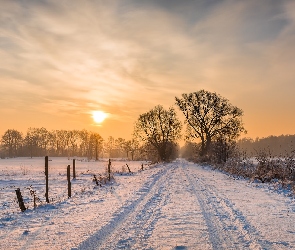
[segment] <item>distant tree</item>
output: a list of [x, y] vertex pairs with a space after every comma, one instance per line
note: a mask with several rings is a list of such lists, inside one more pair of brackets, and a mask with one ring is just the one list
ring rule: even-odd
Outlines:
[[181, 136], [181, 130], [182, 126], [181, 123], [176, 116], [176, 111], [172, 108], [165, 110], [160, 104], [148, 112], [140, 115], [136, 123], [135, 128], [135, 137], [141, 139], [145, 143], [150, 145], [157, 151], [159, 159], [162, 161], [169, 161], [171, 154], [169, 146], [171, 143], [175, 143]]
[[182, 98], [176, 98], [176, 103], [186, 118], [187, 128], [187, 138], [201, 138], [201, 145], [200, 156], [205, 156], [208, 154], [211, 147], [212, 141], [218, 138], [225, 138], [228, 140], [232, 140], [238, 137], [243, 132], [245, 132], [242, 121], [243, 111], [229, 103], [228, 100], [215, 93], [203, 90], [200, 91], [182, 95]]
[[0, 158], [3, 159], [5, 158], [5, 149], [4, 149], [2, 144], [0, 142]]
[[27, 131], [26, 135], [24, 139], [24, 142], [26, 147], [29, 151], [31, 159], [34, 155], [38, 154], [37, 153], [38, 147], [38, 140], [39, 140], [37, 132], [36, 134], [36, 129], [30, 127]]
[[109, 136], [107, 141], [105, 143], [105, 148], [110, 158], [114, 155], [113, 152], [115, 148], [115, 141], [114, 137], [110, 136]]
[[132, 162], [134, 159], [135, 153], [138, 151], [140, 144], [138, 140], [134, 138], [131, 140], [130, 149]]
[[41, 149], [41, 155], [43, 156], [47, 154], [47, 151], [50, 139], [50, 133], [46, 128], [42, 127], [40, 128], [37, 129], [37, 130], [39, 141], [39, 145]]
[[140, 145], [139, 141], [135, 138], [134, 138], [132, 139], [131, 139], [130, 143], [130, 147], [131, 159], [133, 162], [135, 155], [135, 154], [139, 149]]
[[115, 138], [115, 142], [116, 156], [118, 157], [122, 157], [124, 152], [124, 146], [126, 142], [126, 140], [122, 138], [117, 138], [116, 140]]
[[30, 127], [27, 131], [26, 135], [24, 139], [24, 145], [27, 151], [27, 155], [29, 154], [31, 158], [34, 156], [41, 156], [48, 155], [49, 150], [51, 152], [49, 153], [54, 153], [56, 148], [55, 147], [57, 142], [57, 146], [59, 142], [60, 141], [57, 141], [58, 137], [56, 131], [49, 131], [45, 128], [44, 127], [38, 128], [32, 128]]
[[253, 149], [254, 141], [252, 138], [242, 138], [237, 141], [237, 146], [238, 146], [240, 151], [245, 153], [245, 154], [249, 156], [253, 154], [254, 152], [254, 147]]
[[52, 156], [56, 156], [56, 135], [55, 130], [53, 130], [49, 132], [48, 137], [48, 154]]
[[68, 152], [69, 150], [68, 154], [69, 156], [73, 156], [77, 154], [78, 145], [79, 137], [79, 131], [77, 130], [70, 130], [65, 134], [67, 134]]
[[224, 163], [231, 157], [237, 156], [238, 150], [236, 141], [230, 138], [219, 136], [219, 137], [215, 139], [212, 143], [211, 154], [212, 155], [211, 160], [214, 162], [219, 164]]
[[282, 135], [278, 136], [270, 136], [262, 138], [257, 138], [254, 140], [250, 138], [245, 138], [238, 140], [237, 144], [238, 144], [239, 148], [250, 156], [256, 156], [258, 152], [266, 150], [270, 152], [273, 156], [277, 156], [279, 157], [293, 154], [295, 151], [295, 135]]
[[98, 159], [99, 153], [102, 152], [103, 148], [103, 138], [99, 135], [101, 134], [95, 133], [91, 133], [90, 136], [90, 142], [91, 152], [94, 152], [96, 162]]
[[137, 140], [133, 138], [133, 139], [125, 141], [125, 142], [123, 146], [124, 151], [128, 160], [129, 156], [129, 153], [131, 153], [131, 159], [134, 160], [134, 157], [135, 153], [139, 148], [139, 144], [138, 140]]
[[147, 142], [142, 144], [141, 144], [138, 151], [139, 151], [138, 158], [138, 159], [143, 160], [148, 160], [154, 162], [154, 163], [159, 161], [159, 155], [158, 151], [151, 143]]
[[12, 129], [8, 129], [4, 134], [1, 139], [2, 146], [6, 152], [7, 152], [9, 157], [14, 157], [18, 156], [18, 152], [22, 145], [23, 140], [22, 133], [16, 130]]
[[167, 146], [166, 152], [167, 150], [167, 155], [169, 155], [169, 160], [174, 160], [179, 157], [180, 151], [180, 147], [178, 143], [176, 142], [169, 142]]
[[123, 149], [126, 155], [127, 159], [129, 158], [129, 153], [131, 150], [131, 140], [126, 140], [128, 141], [125, 141], [123, 145]]
[[186, 141], [184, 145], [181, 147], [180, 152], [181, 157], [190, 160], [195, 160], [196, 158], [196, 152], [197, 152], [199, 148], [199, 144], [190, 141]]
[[83, 156], [88, 156], [86, 157], [90, 158], [90, 151], [89, 147], [90, 143], [90, 134], [86, 129], [82, 129], [84, 130], [79, 131], [80, 145], [80, 155]]
[[56, 138], [57, 152], [58, 156], [65, 156], [66, 154], [67, 149], [69, 140], [67, 131], [65, 130], [56, 130]]

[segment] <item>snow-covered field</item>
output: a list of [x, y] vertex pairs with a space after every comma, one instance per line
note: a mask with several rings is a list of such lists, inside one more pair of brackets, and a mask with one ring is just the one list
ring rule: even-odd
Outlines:
[[225, 174], [180, 159], [172, 163], [158, 165], [140, 172], [141, 162], [113, 161], [114, 169], [120, 170], [127, 163], [135, 174], [115, 174], [115, 180], [110, 184], [99, 187], [92, 182], [92, 173], [104, 173], [107, 161], [95, 162], [77, 161], [77, 179], [72, 181], [73, 197], [67, 200], [66, 181], [66, 166], [71, 164], [71, 160], [54, 158], [49, 163], [49, 196], [54, 200], [49, 204], [43, 204], [34, 210], [28, 194], [24, 191], [29, 209], [23, 213], [19, 210], [15, 201], [15, 187], [20, 187], [22, 191], [31, 184], [38, 194], [44, 201], [44, 159], [29, 159], [20, 158], [16, 159], [0, 160], [0, 243], [1, 249], [203, 249], [295, 249], [295, 201], [293, 197], [270, 188], [267, 184], [252, 183], [246, 180], [237, 180]]
[[[1, 218], [3, 214], [10, 214], [13, 212], [18, 212], [18, 205], [15, 204], [16, 200], [15, 189], [20, 188], [25, 200], [26, 204], [29, 208], [33, 207], [32, 197], [29, 189], [31, 185], [36, 194], [40, 200], [39, 204], [45, 203], [45, 157], [35, 158], [21, 158], [7, 159], [0, 159], [0, 207]], [[49, 159], [49, 198], [53, 204], [67, 199], [67, 166], [71, 164], [71, 176], [72, 174], [72, 170], [73, 160], [69, 158], [53, 157]], [[88, 161], [82, 158], [76, 158], [76, 175], [79, 177], [72, 181], [72, 192], [77, 194], [88, 191], [93, 189], [93, 174], [96, 174], [97, 176], [105, 174], [108, 163], [108, 159], [103, 159], [99, 161]], [[137, 172], [141, 166], [141, 162], [123, 161], [112, 160], [112, 171], [121, 171], [124, 167], [126, 172], [127, 170], [126, 164], [128, 164], [132, 170]]]

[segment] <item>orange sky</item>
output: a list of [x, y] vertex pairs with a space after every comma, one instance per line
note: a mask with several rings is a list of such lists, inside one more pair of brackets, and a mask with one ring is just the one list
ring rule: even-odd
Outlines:
[[[0, 136], [8, 129], [13, 128], [25, 133], [28, 127], [44, 127], [48, 129], [86, 129], [100, 133], [105, 139], [109, 136], [130, 138], [134, 123], [139, 115], [160, 104], [167, 108], [175, 103], [174, 97], [202, 89], [216, 92], [229, 99], [231, 103], [244, 110], [244, 122], [250, 138], [263, 137], [271, 135], [295, 134], [294, 98], [295, 88], [295, 1], [251, 0], [247, 1], [231, 0], [202, 1], [186, 0], [182, 1], [164, 0], [80, 1], [76, 0], [56, 1], [42, 1], [32, 0], [27, 2], [19, 1], [1, 1], [0, 25]], [[99, 126], [93, 122], [90, 113], [95, 110], [103, 110], [110, 116]]]

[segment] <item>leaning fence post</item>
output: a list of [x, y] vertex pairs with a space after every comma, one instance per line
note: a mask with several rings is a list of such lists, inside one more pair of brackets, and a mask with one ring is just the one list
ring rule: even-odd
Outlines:
[[45, 191], [46, 202], [49, 203], [48, 192], [49, 187], [48, 186], [48, 156], [45, 156], [45, 169], [46, 183], [46, 193]]
[[70, 173], [70, 165], [68, 165], [67, 168], [67, 174], [68, 188], [68, 196], [70, 199], [71, 195], [71, 188]]
[[17, 188], [15, 191], [16, 193], [19, 205], [20, 208], [23, 213], [26, 209], [25, 204], [24, 206], [23, 198], [20, 191], [20, 188]]
[[126, 164], [126, 165], [128, 169], [129, 173], [131, 173], [131, 171], [127, 163]]
[[73, 159], [73, 179], [77, 178], [76, 177], [75, 164], [75, 159]]
[[108, 179], [110, 182], [111, 176], [111, 161], [109, 158], [108, 169]]

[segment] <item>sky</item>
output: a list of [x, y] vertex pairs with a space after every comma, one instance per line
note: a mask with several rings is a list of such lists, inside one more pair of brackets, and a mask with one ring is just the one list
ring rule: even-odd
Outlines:
[[[243, 121], [248, 132], [245, 136], [253, 138], [295, 133], [295, 0], [197, 0], [95, 0], [91, 1], [69, 0], [0, 0], [1, 7], [0, 14], [0, 136], [8, 129], [16, 129], [24, 133], [30, 127], [44, 127], [48, 129], [85, 129], [100, 133], [105, 139], [109, 136], [130, 138], [133, 131], [133, 126], [139, 115], [160, 104], [166, 108], [175, 105], [175, 96], [205, 89], [219, 94], [244, 111]], [[96, 124], [91, 117], [92, 111], [101, 110], [109, 115], [102, 124]]]

